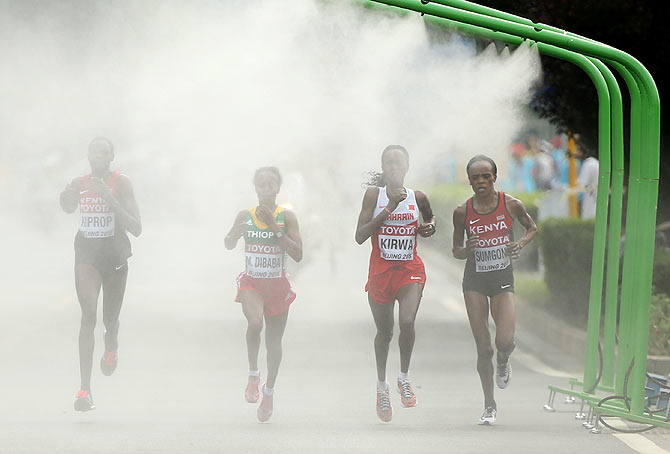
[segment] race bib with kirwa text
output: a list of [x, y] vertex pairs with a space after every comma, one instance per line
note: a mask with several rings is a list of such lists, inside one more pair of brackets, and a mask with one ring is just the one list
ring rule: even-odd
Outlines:
[[414, 253], [416, 237], [416, 225], [399, 226], [389, 225], [382, 225], [379, 232], [378, 239], [379, 248], [381, 253], [381, 258], [385, 260], [396, 261], [406, 261], [414, 259]]

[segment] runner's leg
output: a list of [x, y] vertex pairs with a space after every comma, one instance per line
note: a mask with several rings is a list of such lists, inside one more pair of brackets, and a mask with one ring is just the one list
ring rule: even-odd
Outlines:
[[401, 287], [397, 295], [399, 306], [399, 326], [400, 332], [398, 340], [401, 360], [401, 373], [408, 373], [413, 348], [415, 340], [415, 328], [414, 328], [416, 316], [421, 301], [423, 285], [418, 283], [413, 283]]
[[504, 292], [491, 297], [491, 314], [496, 326], [496, 331], [495, 342], [497, 350], [497, 362], [501, 364], [505, 364], [515, 347], [514, 337], [515, 333], [515, 295], [511, 292]]
[[128, 266], [126, 265], [121, 268], [104, 277], [102, 284], [103, 294], [103, 321], [105, 328], [105, 351], [110, 352], [116, 352], [118, 348], [119, 317], [125, 292], [128, 270]]
[[377, 331], [374, 341], [375, 354], [378, 378], [379, 382], [384, 382], [386, 379], [386, 367], [390, 343], [393, 335], [394, 315], [394, 302], [387, 304], [376, 303], [368, 293], [369, 303], [373, 316]]
[[81, 389], [90, 391], [90, 387], [94, 347], [95, 343], [94, 334], [94, 329], [96, 324], [97, 310], [97, 303], [101, 287], [101, 278], [100, 274], [96, 268], [89, 264], [75, 264], [75, 285], [78, 298], [82, 312], [80, 325], [79, 338], [79, 350]]
[[273, 389], [282, 357], [282, 339], [287, 322], [288, 316], [288, 310], [281, 314], [270, 316], [265, 316], [266, 327], [265, 340], [267, 355], [267, 378], [265, 387]]
[[479, 374], [485, 399], [485, 407], [494, 406], [495, 402], [493, 390], [493, 363], [492, 365], [493, 351], [488, 325], [489, 307], [488, 298], [484, 295], [478, 292], [470, 291], [465, 291], [464, 296], [466, 307], [471, 329], [475, 340], [477, 351], [477, 370]]
[[246, 339], [248, 355], [249, 370], [255, 371], [258, 370], [258, 357], [261, 339], [260, 335], [263, 327], [263, 322], [264, 304], [263, 299], [260, 294], [252, 290], [246, 290], [239, 293], [243, 311], [248, 323], [246, 334]]

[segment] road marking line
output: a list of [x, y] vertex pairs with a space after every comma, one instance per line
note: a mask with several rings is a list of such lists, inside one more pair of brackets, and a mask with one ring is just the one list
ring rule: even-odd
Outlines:
[[667, 450], [661, 448], [653, 442], [640, 434], [618, 434], [616, 433], [612, 435], [617, 438], [634, 450], [640, 453], [647, 454], [668, 454]]
[[[612, 435], [620, 440], [637, 452], [645, 454], [669, 454], [668, 451], [660, 447], [650, 440], [641, 434], [613, 433]], [[608, 418], [607, 423], [613, 427], [620, 429], [631, 429], [624, 421], [619, 418]]]

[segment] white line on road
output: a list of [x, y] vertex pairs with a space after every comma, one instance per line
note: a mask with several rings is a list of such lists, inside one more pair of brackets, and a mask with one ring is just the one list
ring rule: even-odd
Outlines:
[[[620, 440], [637, 452], [645, 454], [669, 454], [667, 450], [663, 449], [647, 438], [640, 434], [614, 433], [613, 436]], [[630, 429], [626, 423], [619, 419], [608, 419], [607, 423], [612, 426], [619, 429]]]

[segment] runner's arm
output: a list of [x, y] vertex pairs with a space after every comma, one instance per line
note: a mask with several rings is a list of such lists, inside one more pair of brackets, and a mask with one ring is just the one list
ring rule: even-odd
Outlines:
[[244, 223], [244, 219], [246, 215], [246, 211], [244, 210], [239, 212], [235, 219], [233, 224], [227, 235], [224, 237], [224, 242], [226, 249], [231, 250], [235, 248], [239, 239], [240, 239], [246, 230], [246, 224]]
[[424, 223], [419, 225], [418, 232], [422, 237], [431, 237], [436, 231], [436, 220], [427, 196], [424, 192], [416, 190], [415, 194], [419, 210], [420, 210]]
[[467, 239], [464, 247], [465, 231], [465, 223], [466, 205], [464, 204], [455, 209], [453, 215], [453, 226], [454, 228], [452, 246], [452, 253], [455, 258], [463, 260], [466, 259], [472, 255], [476, 247], [478, 236], [474, 235]]
[[110, 193], [111, 198], [117, 202], [111, 202], [111, 207], [120, 218], [122, 224], [133, 236], [138, 237], [142, 232], [142, 225], [138, 206], [135, 198], [132, 184], [129, 178], [122, 174], [119, 178], [119, 201]]
[[279, 239], [279, 244], [282, 250], [283, 250], [292, 258], [297, 262], [300, 262], [303, 256], [302, 241], [297, 218], [294, 212], [286, 210], [285, 215], [286, 234]]
[[388, 211], [383, 209], [380, 214], [375, 218], [373, 218], [375, 207], [379, 192], [379, 187], [371, 187], [366, 190], [363, 201], [361, 210], [359, 215], [357, 227], [355, 235], [355, 239], [358, 244], [362, 244], [369, 238], [377, 232], [387, 217], [391, 209], [387, 207]]
[[509, 210], [513, 217], [517, 219], [525, 229], [525, 233], [518, 241], [510, 243], [507, 249], [511, 256], [515, 259], [519, 257], [521, 249], [531, 241], [532, 241], [537, 232], [537, 227], [535, 223], [528, 213], [524, 204], [519, 200], [506, 194], [506, 202]]
[[67, 213], [73, 213], [77, 209], [79, 202], [80, 195], [79, 192], [81, 177], [77, 177], [69, 184], [65, 188], [61, 193], [59, 201], [62, 209]]

